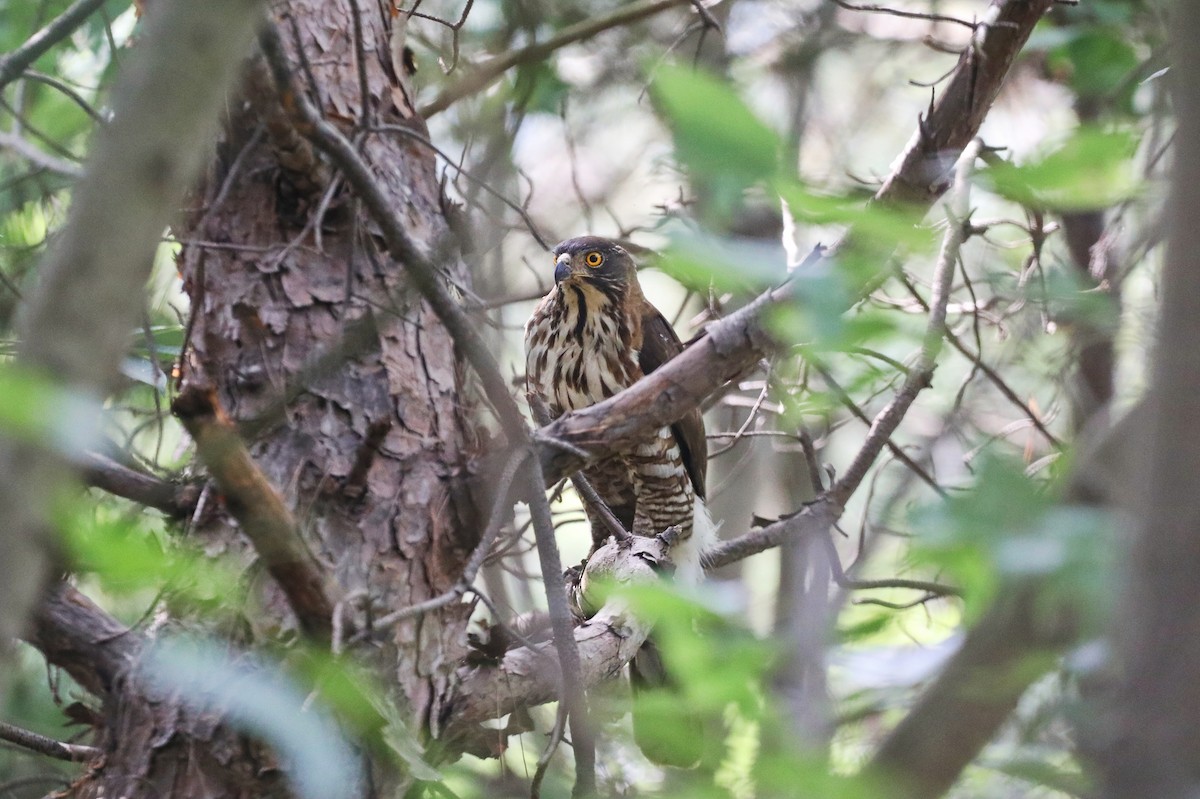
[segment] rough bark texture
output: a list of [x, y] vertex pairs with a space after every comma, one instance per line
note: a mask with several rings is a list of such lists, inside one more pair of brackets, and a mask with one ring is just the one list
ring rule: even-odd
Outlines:
[[270, 751], [223, 726], [211, 715], [182, 710], [179, 696], [146, 693], [133, 676], [143, 649], [142, 637], [117, 623], [81, 593], [61, 585], [48, 593], [32, 620], [29, 641], [103, 702], [102, 711], [106, 721], [103, 756], [76, 785], [78, 797], [257, 797], [285, 795], [285, 782]]
[[[451, 340], [427, 306], [409, 289], [405, 267], [383, 252], [352, 195], [297, 134], [259, 60], [248, 63], [241, 98], [231, 102], [216, 156], [184, 222], [175, 232], [186, 244], [178, 262], [194, 307], [183, 384], [214, 389], [220, 406], [239, 424], [269, 416], [283, 422], [256, 426], [248, 451], [288, 506], [304, 541], [333, 582], [334, 603], [352, 596], [345, 615], [357, 630], [367, 626], [366, 598], [376, 615], [429, 598], [453, 586], [480, 531], [464, 486], [473, 444], [461, 370]], [[366, 132], [362, 123], [410, 126], [424, 135], [424, 124], [413, 114], [399, 56], [394, 59], [393, 20], [383, 5], [360, 3], [363, 64], [356, 57], [352, 1], [297, 0], [272, 4], [272, 13], [297, 73], [324, 115], [356, 139], [417, 243], [431, 251], [449, 238], [432, 153], [407, 137]], [[180, 712], [169, 699], [147, 704], [137, 689], [118, 691], [108, 707], [110, 745], [119, 747], [84, 795], [159, 796], [263, 796], [285, 790], [261, 749], [221, 727]], [[429, 719], [464, 649], [467, 605], [457, 603], [388, 628], [377, 652], [382, 673], [396, 688], [396, 699], [418, 729]], [[250, 552], [232, 516], [221, 509], [194, 531], [210, 549]], [[350, 328], [369, 333], [328, 370], [304, 370]], [[297, 624], [274, 582], [260, 586], [278, 627]], [[284, 420], [271, 410], [283, 394], [291, 397]], [[446, 278], [461, 285], [468, 276], [461, 264]], [[377, 786], [396, 786], [396, 775], [376, 774]], [[363, 109], [360, 75], [369, 98]]]
[[[306, 231], [329, 187], [329, 175], [294, 174], [281, 166], [275, 136], [251, 145], [223, 203], [197, 207], [203, 224], [184, 237], [249, 246], [254, 251], [193, 247], [183, 253], [184, 278], [196, 305], [189, 382], [212, 382], [223, 406], [236, 421], [255, 419], [278, 393], [291, 386], [306, 363], [322, 354], [351, 323], [372, 316], [375, 338], [326, 375], [310, 378], [287, 411], [287, 422], [250, 443], [255, 460], [292, 506], [301, 530], [346, 593], [363, 588], [385, 609], [423, 600], [451, 586], [478, 533], [458, 496], [469, 452], [461, 380], [452, 343], [432, 313], [407, 289], [404, 267], [380, 252], [347, 193], [335, 191], [324, 218]], [[351, 121], [361, 118], [350, 4], [307, 0], [274, 7], [286, 42], [293, 22], [318, 91], [316, 100], [329, 118]], [[403, 210], [414, 238], [430, 248], [447, 234], [431, 153], [407, 140], [370, 134], [362, 145], [380, 180]], [[414, 709], [427, 708], [443, 670], [455, 657], [462, 630], [461, 608], [451, 608], [420, 623], [400, 625], [392, 632], [400, 653], [415, 660], [396, 664]], [[381, 123], [423, 126], [407, 106], [407, 92], [390, 67], [389, 18], [373, 6], [364, 6], [362, 18], [371, 111]], [[228, 169], [266, 115], [279, 113], [267, 84], [253, 82], [248, 112], [231, 120], [221, 156], [208, 180], [211, 188], [229, 180]], [[360, 485], [345, 485], [373, 430], [381, 430]], [[297, 184], [315, 177], [312, 194]], [[450, 278], [465, 282], [465, 269]]]

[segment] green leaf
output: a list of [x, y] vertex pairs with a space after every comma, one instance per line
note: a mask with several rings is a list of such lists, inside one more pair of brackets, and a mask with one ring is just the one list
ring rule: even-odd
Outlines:
[[228, 604], [231, 597], [239, 596], [240, 572], [232, 563], [211, 558], [172, 539], [164, 540], [147, 527], [116, 516], [109, 511], [88, 509], [79, 503], [62, 502], [58, 508], [60, 528], [75, 571], [95, 573], [107, 591], [119, 595], [169, 586], [173, 595], [204, 603], [216, 601]]
[[[855, 239], [875, 245], [889, 253], [899, 246], [918, 251], [928, 249], [935, 240], [931, 230], [920, 225], [922, 214], [908, 208], [882, 204], [871, 204], [868, 197], [857, 194], [845, 195], [830, 194], [813, 190], [795, 180], [778, 180], [774, 187], [788, 207], [789, 212], [798, 223], [812, 225], [853, 226]], [[882, 268], [882, 264], [876, 264], [875, 269]]]
[[0, 431], [23, 441], [53, 448], [69, 456], [75, 455], [96, 444], [99, 438], [102, 410], [99, 402], [79, 392], [73, 392], [37, 373], [10, 363], [0, 365]]
[[677, 682], [691, 710], [718, 714], [730, 703], [736, 704], [745, 714], [752, 714], [761, 699], [756, 687], [769, 662], [769, 646], [711, 609], [676, 591], [670, 584], [664, 582], [619, 587], [615, 592], [627, 601], [637, 616], [654, 623], [655, 636], [668, 671]]
[[521, 67], [517, 71], [512, 90], [513, 97], [521, 97], [528, 93], [527, 107], [531, 110], [554, 114], [559, 113], [563, 100], [568, 94], [570, 87], [558, 74], [550, 62], [539, 61]]
[[675, 65], [666, 65], [655, 73], [651, 91], [652, 97], [674, 134], [678, 158], [698, 174], [712, 176], [731, 176], [744, 185], [771, 176], [777, 169], [781, 141], [774, 131], [752, 113], [729, 85], [707, 74]]
[[1137, 54], [1122, 30], [1113, 28], [1087, 27], [1075, 31], [1063, 44], [1047, 53], [1047, 67], [1051, 73], [1062, 76], [1080, 97], [1086, 99], [1115, 98], [1119, 90], [1132, 91], [1131, 73], [1141, 64]]
[[983, 464], [975, 487], [940, 504], [918, 511], [911, 520], [916, 536], [912, 552], [917, 562], [930, 564], [951, 575], [957, 585], [964, 587], [967, 615], [973, 618], [988, 604], [1000, 586], [1035, 581], [1040, 599], [1048, 607], [1073, 606], [1090, 624], [1101, 621], [1111, 598], [1113, 531], [1109, 517], [1099, 510], [1058, 504], [1048, 489], [1025, 475], [1019, 464], [999, 459], [987, 459]]
[[1071, 138], [1041, 157], [1019, 166], [1004, 161], [980, 172], [980, 178], [999, 194], [1025, 206], [1050, 210], [1081, 210], [1105, 208], [1134, 195], [1140, 187], [1131, 164], [1137, 144], [1137, 135], [1125, 130], [1104, 130], [1088, 127], [1079, 129]]
[[860, 641], [871, 637], [885, 629], [896, 619], [896, 613], [876, 613], [875, 615], [846, 627], [839, 627], [838, 632], [839, 639], [844, 643], [851, 643]]
[[662, 253], [657, 265], [663, 271], [687, 287], [697, 291], [707, 291], [710, 286], [724, 292], [756, 293], [780, 282], [786, 275], [785, 255], [781, 247], [758, 240], [738, 240], [690, 233], [673, 237], [669, 245]]
[[1054, 764], [1046, 757], [1027, 756], [1012, 758], [997, 762], [985, 761], [984, 766], [1009, 776], [1040, 786], [1073, 796], [1088, 796], [1094, 789], [1092, 782], [1079, 769], [1069, 769]]

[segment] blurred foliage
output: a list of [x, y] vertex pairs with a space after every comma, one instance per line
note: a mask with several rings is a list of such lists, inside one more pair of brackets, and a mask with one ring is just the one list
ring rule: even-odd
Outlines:
[[[1059, 499], [1075, 435], [1070, 384], [1084, 331], [1116, 335], [1118, 406], [1137, 396], [1153, 319], [1164, 155], [1169, 136], [1161, 7], [1141, 0], [1093, 0], [1056, 8], [1035, 33], [982, 134], [994, 152], [972, 186], [973, 226], [953, 284], [948, 320], [958, 345], [945, 348], [933, 381], [892, 441], [949, 495], [943, 500], [893, 454], [883, 458], [848, 508], [833, 546], [856, 578], [944, 580], [964, 597], [922, 597], [903, 587], [848, 592], [824, 648], [834, 729], [826, 752], [799, 752], [783, 704], [770, 690], [784, 644], [771, 625], [780, 576], [774, 554], [747, 561], [735, 586], [715, 584], [697, 599], [663, 586], [640, 586], [625, 596], [653, 619], [677, 692], [639, 697], [669, 739], [689, 734], [682, 705], [704, 716], [708, 747], [700, 769], [665, 773], [643, 761], [629, 740], [627, 695], [594, 692], [601, 725], [600, 777], [606, 791], [684, 797], [878, 797], [887, 791], [854, 775], [992, 600], [1014, 585], [1037, 584], [1045, 606], [1078, 608], [1091, 631], [1111, 608], [1113, 521]], [[687, 5], [522, 63], [487, 91], [465, 98], [429, 122], [431, 138], [476, 180], [443, 165], [448, 194], [471, 214], [475, 289], [493, 306], [496, 350], [520, 374], [519, 332], [533, 298], [550, 286], [549, 263], [516, 207], [550, 240], [586, 232], [617, 236], [662, 252], [641, 274], [649, 296], [680, 329], [731, 312], [765, 288], [786, 282], [795, 301], [766, 320], [772, 333], [793, 347], [764, 374], [748, 376], [709, 411], [712, 497], [766, 516], [798, 509], [794, 452], [806, 439], [829, 480], [848, 465], [873, 418], [890, 400], [920, 345], [943, 208], [923, 218], [868, 202], [930, 100], [926, 82], [946, 73], [957, 56], [922, 46], [966, 47], [967, 28], [845, 11], [823, 0], [731, 0], [711, 7], [725, 28], [702, 36]], [[532, 709], [533, 731], [515, 737], [498, 761], [439, 762], [366, 656], [315, 653], [284, 632], [252, 656], [239, 647], [257, 632], [247, 618], [261, 615], [243, 559], [185, 535], [187, 526], [92, 491], [64, 499], [58, 516], [66, 558], [90, 595], [130, 624], [167, 612], [200, 641], [162, 651], [158, 674], [195, 703], [223, 712], [243, 705], [237, 721], [278, 746], [313, 795], [334, 796], [358, 779], [345, 740], [391, 760], [430, 796], [525, 796], [555, 708]], [[191, 463], [186, 441], [165, 410], [188, 311], [173, 261], [177, 245], [163, 244], [147, 294], [145, 325], [130, 331], [125, 383], [105, 399], [102, 424], [90, 423], [95, 408], [0, 363], [0, 431], [71, 450], [105, 443], [157, 475], [173, 479]], [[30, 77], [4, 89], [0, 126], [54, 160], [77, 166], [100, 119], [125, 48], [136, 41], [136, 16], [128, 2], [114, 0], [34, 65], [50, 82]], [[1059, 797], [1085, 793], [1070, 734], [1071, 673], [1042, 679], [955, 790], [960, 798]], [[624, 2], [477, 0], [461, 30], [414, 16], [406, 40], [416, 53], [418, 100], [427, 99], [486, 61], [626, 7]], [[70, 205], [71, 177], [0, 145], [0, 362], [15, 352], [14, 318]], [[1, 719], [64, 738], [62, 705], [89, 699], [25, 650]], [[1072, 262], [1061, 232], [1064, 211], [1107, 210], [1122, 255], [1120, 300]], [[67, 0], [0, 0], [0, 52], [9, 52], [69, 5]], [[500, 577], [517, 611], [534, 610], [539, 592], [519, 514]], [[79, 771], [0, 747], [0, 781]], [[556, 504], [564, 552], [581, 556], [587, 545], [578, 504]], [[543, 796], [567, 796], [571, 784], [569, 746], [563, 745], [546, 778]], [[463, 11], [461, 1], [428, 0], [420, 11], [452, 23]], [[853, 226], [855, 238], [831, 260], [803, 263], [816, 245], [833, 245]], [[983, 2], [934, 3], [941, 13], [976, 16]], [[1067, 444], [1059, 450], [1031, 429], [1033, 414]], [[724, 532], [737, 535], [751, 520], [730, 511]], [[17, 795], [43, 795], [58, 782]]]
[[1021, 464], [989, 456], [980, 466], [974, 486], [942, 503], [919, 510], [914, 517], [912, 527], [919, 532], [911, 551], [916, 562], [929, 564], [964, 587], [965, 615], [970, 622], [990, 606], [998, 591], [1012, 591], [1025, 582], [1035, 578], [1048, 610], [1055, 610], [1064, 603], [1093, 623], [1093, 632], [1100, 632], [1096, 623], [1107, 617], [1116, 577], [1112, 561], [1116, 544], [1108, 515], [1098, 509], [1065, 505], [1056, 499], [1051, 489], [1026, 476]]
[[1001, 161], [980, 174], [982, 178], [998, 194], [1028, 207], [1045, 210], [1068, 211], [1102, 209], [1131, 198], [1137, 189], [1132, 158], [1138, 145], [1138, 136], [1132, 131], [1113, 131], [1083, 128], [1074, 132], [1068, 140], [1042, 156], [1020, 165]]

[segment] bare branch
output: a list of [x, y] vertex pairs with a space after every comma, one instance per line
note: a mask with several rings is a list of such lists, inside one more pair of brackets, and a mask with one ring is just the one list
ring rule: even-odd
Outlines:
[[685, 4], [690, 0], [655, 0], [628, 5], [607, 16], [589, 19], [567, 28], [543, 42], [538, 43], [497, 56], [479, 67], [465, 78], [444, 89], [431, 101], [419, 108], [419, 114], [427, 119], [444, 110], [457, 101], [487, 88], [511, 68], [523, 63], [543, 60], [553, 52], [577, 41], [589, 38], [609, 29], [633, 23], [672, 7]]
[[[560, 670], [551, 645], [521, 647], [510, 651], [495, 665], [465, 666], [458, 670], [459, 681], [439, 713], [445, 741], [469, 733], [476, 724], [522, 708], [553, 701], [559, 697]], [[621, 602], [612, 601], [574, 630], [574, 640], [579, 652], [582, 679], [585, 685], [593, 685], [616, 676], [639, 649], [649, 632], [649, 626], [636, 619]], [[667, 546], [659, 538], [632, 537], [611, 544], [588, 564], [592, 575], [604, 563], [605, 577], [622, 583], [657, 580], [652, 564], [667, 559]]]
[[131, 667], [142, 648], [142, 638], [94, 604], [91, 600], [69, 585], [59, 584], [48, 591], [34, 612], [32, 623], [23, 637], [45, 655], [48, 662], [63, 669], [82, 687], [95, 695], [103, 697], [111, 693], [120, 678]]
[[77, 0], [70, 7], [32, 36], [18, 48], [0, 59], [0, 90], [18, 77], [42, 55], [53, 46], [67, 37], [82, 24], [93, 13], [102, 7], [106, 0]]
[[991, 107], [1016, 57], [1037, 23], [1053, 4], [1053, 0], [994, 0], [981, 19], [970, 46], [963, 51], [956, 70], [926, 118], [922, 119], [898, 165], [876, 194], [876, 200], [898, 201], [926, 208], [944, 192], [959, 154], [977, 134], [984, 118]]
[[785, 541], [817, 535], [828, 535], [833, 525], [841, 515], [844, 509], [835, 505], [826, 494], [806, 506], [798, 512], [764, 527], [752, 530], [736, 538], [726, 540], [705, 552], [701, 558], [705, 569], [711, 571], [778, 546]]
[[4, 722], [0, 720], [0, 739], [37, 753], [61, 760], [72, 762], [85, 762], [95, 759], [103, 752], [97, 747], [62, 742]]
[[964, 26], [974, 30], [978, 28], [978, 23], [972, 22], [956, 17], [929, 12], [922, 12], [910, 11], [872, 4], [853, 4], [844, 0], [831, 0], [838, 6], [846, 10], [858, 12], [876, 13], [903, 18], [927, 20], [933, 22], [944, 22]]
[[866, 440], [846, 472], [831, 489], [831, 495], [844, 504], [856, 490], [920, 391], [930, 385], [946, 333], [946, 309], [961, 247], [968, 235], [968, 219], [970, 211], [970, 178], [980, 149], [977, 141], [966, 149], [959, 162], [954, 193], [947, 208], [948, 226], [935, 269], [932, 294], [929, 305], [929, 317], [920, 354], [915, 364], [909, 369], [902, 387], [889, 404], [873, 421]]
[[321, 641], [330, 641], [334, 604], [329, 595], [326, 577], [300, 537], [291, 514], [276, 491], [251, 458], [231, 421], [218, 406], [215, 391], [194, 386], [181, 393], [172, 404], [172, 411], [181, 421], [195, 442], [198, 454], [225, 497], [227, 507], [284, 593], [303, 631]]
[[944, 794], [1014, 709], [1026, 689], [1055, 662], [1054, 654], [1077, 634], [1070, 615], [1046, 614], [1044, 604], [1039, 608], [1037, 592], [1025, 586], [1010, 589], [967, 635], [963, 645], [905, 718], [885, 740], [865, 770], [888, 780], [896, 789], [893, 796], [904, 799], [934, 799]]
[[48, 154], [18, 135], [0, 130], [0, 148], [9, 150], [37, 167], [68, 178], [77, 179], [83, 175], [83, 169], [78, 164]]
[[83, 478], [88, 485], [161, 511], [174, 518], [182, 518], [192, 514], [202, 489], [196, 484], [170, 482], [128, 467], [99, 453], [87, 452], [82, 457]]

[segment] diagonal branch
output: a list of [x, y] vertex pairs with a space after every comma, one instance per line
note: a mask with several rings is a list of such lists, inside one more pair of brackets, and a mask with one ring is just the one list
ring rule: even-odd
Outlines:
[[[562, 682], [561, 672], [553, 649], [548, 644], [512, 649], [497, 663], [467, 666], [458, 669], [459, 680], [439, 712], [443, 740], [453, 741], [457, 737], [470, 734], [480, 722], [499, 717], [518, 709], [557, 700]], [[617, 675], [638, 650], [649, 633], [649, 626], [628, 611], [622, 601], [610, 601], [597, 613], [575, 629], [573, 639], [580, 654], [581, 676], [586, 685], [594, 685]], [[603, 579], [624, 584], [659, 579], [653, 565], [667, 559], [668, 547], [662, 539], [632, 536], [622, 541], [610, 543], [588, 562], [588, 576], [594, 579], [601, 570]]]
[[299, 535], [293, 517], [276, 491], [251, 458], [233, 423], [218, 406], [214, 390], [191, 387], [180, 394], [172, 404], [172, 410], [195, 441], [198, 454], [224, 496], [227, 507], [285, 595], [303, 631], [324, 643], [330, 641], [334, 604], [328, 593], [326, 577]]
[[95, 695], [103, 697], [113, 692], [119, 680], [130, 668], [142, 650], [143, 642], [140, 634], [127, 628], [70, 585], [60, 584], [48, 590], [33, 615], [32, 622], [22, 637], [44, 654], [48, 662], [63, 669], [83, 688]]
[[902, 387], [888, 405], [874, 420], [865, 442], [844, 474], [829, 491], [836, 500], [844, 504], [857, 489], [919, 392], [930, 385], [946, 335], [946, 312], [952, 280], [956, 270], [962, 246], [968, 235], [968, 223], [970, 212], [970, 179], [981, 148], [977, 139], [963, 154], [959, 162], [954, 191], [947, 209], [948, 225], [933, 277], [933, 292], [929, 302], [929, 316], [918, 361], [909, 369]]
[[483, 90], [502, 77], [505, 72], [519, 64], [543, 60], [555, 51], [575, 42], [589, 38], [609, 29], [633, 23], [675, 6], [684, 5], [688, 0], [652, 0], [626, 6], [606, 16], [586, 20], [565, 29], [545, 41], [497, 56], [478, 67], [466, 77], [441, 91], [432, 101], [420, 107], [419, 114], [426, 119], [444, 110], [459, 100]]
[[0, 90], [18, 77], [42, 55], [53, 46], [67, 37], [81, 25], [93, 13], [102, 7], [106, 0], [78, 0], [57, 17], [37, 32], [18, 48], [0, 59]]
[[897, 166], [876, 194], [876, 199], [928, 207], [946, 190], [959, 156], [968, 143], [977, 136], [982, 122], [998, 95], [1015, 59], [1037, 23], [1053, 4], [1054, 0], [994, 0], [979, 21], [971, 42], [960, 55], [959, 62], [940, 96], [932, 104], [927, 115], [919, 119], [917, 128]]

